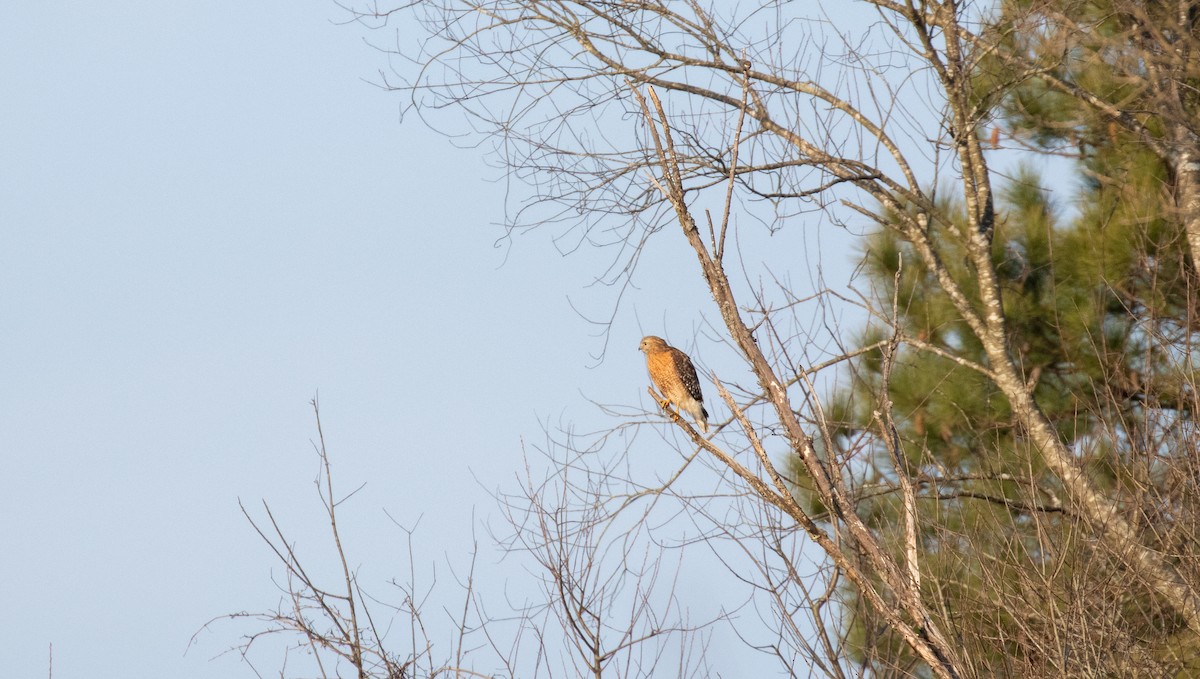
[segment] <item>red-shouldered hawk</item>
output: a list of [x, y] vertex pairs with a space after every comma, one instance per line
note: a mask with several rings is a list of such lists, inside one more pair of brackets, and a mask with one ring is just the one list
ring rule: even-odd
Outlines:
[[661, 338], [654, 336], [647, 336], [642, 339], [639, 349], [646, 354], [647, 366], [652, 381], [664, 398], [660, 403], [665, 409], [669, 403], [692, 416], [703, 433], [708, 431], [708, 414], [702, 405], [703, 397], [695, 367], [689, 357], [681, 351], [669, 345]]

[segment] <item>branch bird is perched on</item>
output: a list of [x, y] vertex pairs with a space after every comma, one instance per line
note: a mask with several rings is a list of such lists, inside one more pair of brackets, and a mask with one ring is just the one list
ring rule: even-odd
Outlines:
[[698, 426], [703, 433], [708, 431], [708, 414], [702, 405], [703, 397], [695, 367], [689, 357], [681, 351], [669, 345], [661, 338], [654, 336], [645, 336], [638, 347], [646, 354], [647, 366], [651, 379], [663, 397], [658, 404], [670, 413], [668, 406], [673, 405], [679, 410], [687, 413], [696, 420]]

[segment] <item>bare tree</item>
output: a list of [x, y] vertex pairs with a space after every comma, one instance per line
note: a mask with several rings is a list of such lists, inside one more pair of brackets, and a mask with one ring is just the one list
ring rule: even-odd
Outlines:
[[[387, 85], [410, 96], [410, 111], [439, 127], [458, 120], [492, 139], [511, 176], [528, 181], [533, 196], [514, 207], [510, 228], [556, 228], [567, 250], [589, 242], [615, 252], [605, 282], [628, 285], [645, 242], [673, 224], [679, 249], [697, 258], [697, 280], [713, 296], [714, 328], [754, 378], [750, 386], [710, 376], [732, 417], [711, 438], [674, 419], [681, 464], [665, 479], [627, 479], [623, 489], [587, 478], [548, 488], [526, 479], [512, 547], [531, 553], [548, 583], [547, 602], [579, 664], [571, 666], [590, 675], [644, 673], [631, 651], [654, 642], [667, 618], [631, 580], [662, 578], [658, 560], [620, 558], [617, 570], [602, 569], [608, 532], [632, 518], [654, 539], [642, 507], [670, 497], [736, 578], [769, 604], [776, 642], [747, 644], [776, 656], [795, 675], [872, 672], [881, 676], [982, 676], [996, 672], [981, 655], [989, 642], [1020, 651], [1013, 668], [1056, 667], [1064, 674], [1093, 674], [1153, 666], [1154, 654], [1121, 629], [1132, 614], [1105, 601], [1113, 584], [1087, 592], [1088, 575], [1119, 575], [1148, 595], [1182, 648], [1200, 647], [1198, 572], [1182, 542], [1197, 536], [1179, 516], [1195, 514], [1191, 490], [1162, 495], [1163, 477], [1193, 489], [1189, 456], [1157, 456], [1155, 472], [1143, 474], [1116, 455], [1114, 472], [1099, 471], [1080, 454], [1080, 434], [1047, 415], [1037, 367], [1022, 360], [1022, 329], [1010, 325], [1013, 280], [1028, 280], [1018, 251], [1005, 259], [989, 128], [1019, 87], [1039, 77], [1159, 145], [1177, 173], [1185, 236], [1193, 243], [1192, 211], [1190, 122], [1181, 122], [1168, 140], [1120, 102], [1103, 101], [1014, 46], [1015, 24], [998, 24], [993, 3], [868, 0], [826, 16], [794, 2], [725, 9], [695, 2], [487, 0], [351, 9], [356, 19], [377, 27], [402, 18], [421, 21], [429, 40], [394, 50], [405, 66], [383, 76]], [[880, 228], [910, 256], [923, 286], [946, 300], [945, 341], [907, 331], [900, 270], [888, 297], [827, 288], [808, 301], [739, 247], [734, 218], [768, 204], [780, 230], [822, 223]], [[1006, 469], [975, 475], [915, 463], [892, 400], [895, 369], [917, 354], [934, 356], [998, 394], [1016, 437], [1024, 476]], [[888, 331], [879, 341], [818, 358], [800, 317], [804, 303], [857, 305]], [[868, 426], [848, 440], [844, 414], [817, 387], [820, 377], [874, 361], [878, 367]], [[1192, 37], [1154, 36], [1153, 21], [1130, 11], [1128, 41], [1152, 47], [1156, 70], [1182, 59], [1186, 67], [1151, 83], [1184, 103]], [[1034, 532], [1036, 547], [990, 544], [937, 518], [968, 501], [993, 505], [997, 524]], [[1075, 571], [1077, 590], [1045, 606], [1073, 612], [1062, 620], [1026, 615], [1040, 578], [1057, 583], [1056, 564], [1082, 564], [1081, 552], [1100, 565]], [[999, 617], [1015, 617], [1020, 639], [965, 639], [977, 614], [953, 609], [952, 589], [968, 591]], [[361, 669], [351, 576], [347, 570], [347, 611], [337, 613], [345, 660]], [[1088, 436], [1121, 445], [1133, 427], [1100, 407]], [[1156, 429], [1164, 438], [1139, 450], [1176, 444], [1194, 450], [1194, 430], [1176, 425], [1189, 414], [1182, 409]], [[932, 543], [968, 554], [979, 585], [927, 557]], [[802, 572], [794, 548], [801, 538], [820, 548], [827, 560], [817, 572]], [[1017, 585], [987, 579], [986, 561], [1027, 565]], [[1089, 635], [1131, 645], [1128, 667], [1086, 640]], [[645, 604], [611, 627], [617, 591]], [[1161, 352], [1193, 361], [1189, 326]], [[716, 487], [707, 495], [683, 488], [693, 469], [704, 470]], [[1054, 3], [1032, 3], [1067, 25], [1079, 25], [1076, 15], [1050, 13]], [[895, 523], [882, 522], [881, 501], [896, 502]], [[599, 458], [580, 455], [561, 462], [564, 470]]]
[[[717, 620], [690, 623], [676, 591], [673, 564], [666, 547], [645, 540], [646, 522], [653, 509], [628, 502], [628, 487], [613, 470], [590, 467], [587, 458], [555, 459], [549, 451], [570, 449], [551, 444], [544, 452], [551, 458], [547, 477], [536, 481], [528, 463], [520, 492], [497, 497], [510, 529], [497, 540], [510, 555], [528, 558], [545, 597], [518, 605], [518, 624], [534, 632], [537, 652], [550, 667], [549, 676], [689, 677], [708, 674], [699, 669], [704, 660], [700, 634]], [[528, 668], [532, 662], [524, 657], [518, 667]]]
[[[235, 650], [261, 676], [251, 659], [254, 647], [268, 637], [281, 639], [288, 651], [300, 651], [320, 677], [343, 677], [345, 667], [358, 679], [406, 679], [437, 676], [480, 677], [492, 676], [463, 666], [465, 637], [468, 631], [465, 617], [457, 622], [458, 632], [448, 653], [434, 647], [434, 636], [421, 613], [430, 591], [416, 588], [415, 572], [406, 582], [393, 582], [402, 596], [399, 604], [390, 604], [363, 591], [339, 532], [338, 507], [355, 495], [362, 486], [344, 495], [335, 494], [329, 454], [322, 429], [318, 404], [312, 401], [317, 428], [316, 452], [320, 466], [314, 483], [328, 523], [331, 547], [303, 557], [264, 500], [259, 520], [243, 505], [242, 513], [284, 569], [283, 580], [275, 583], [283, 598], [275, 609], [261, 612], [240, 612], [223, 616], [205, 625], [205, 630], [217, 621], [249, 623], [250, 629]], [[327, 585], [316, 572], [324, 570], [331, 555], [340, 576]], [[472, 601], [472, 577], [468, 574], [463, 593], [467, 602]], [[411, 568], [412, 532], [406, 529]], [[286, 676], [288, 664], [286, 654], [280, 669], [280, 676]]]

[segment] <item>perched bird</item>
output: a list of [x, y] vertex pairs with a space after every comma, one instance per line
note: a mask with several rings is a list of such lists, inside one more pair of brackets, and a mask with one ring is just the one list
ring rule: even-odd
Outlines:
[[703, 397], [695, 367], [689, 357], [681, 351], [669, 345], [661, 338], [654, 336], [646, 336], [642, 340], [638, 349], [646, 354], [648, 372], [654, 384], [664, 398], [658, 402], [664, 409], [673, 404], [678, 410], [688, 413], [696, 422], [702, 432], [708, 432], [708, 414], [702, 405]]

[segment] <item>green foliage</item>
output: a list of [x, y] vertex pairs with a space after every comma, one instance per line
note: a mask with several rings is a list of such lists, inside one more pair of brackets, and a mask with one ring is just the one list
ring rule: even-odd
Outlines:
[[[912, 340], [897, 354], [889, 384], [883, 383], [883, 356], [878, 351], [859, 362], [853, 385], [834, 400], [848, 423], [840, 433], [845, 456], [867, 436], [877, 464], [867, 465], [865, 488], [894, 487], [892, 468], [875, 436], [879, 394], [886, 389], [910, 469], [921, 470], [921, 566], [931, 587], [927, 595], [946, 611], [951, 629], [988, 631], [1006, 642], [972, 647], [991, 662], [1008, 664], [1017, 675], [1057, 667], [1056, 660], [1034, 657], [1016, 641], [1028, 626], [1048, 624], [1044, 617], [1075, 622], [1109, 615], [1113, 637], [1097, 636], [1117, 650], [1134, 642], [1112, 630], [1127, 629], [1172, 644], [1179, 623], [1156, 605], [1148, 591], [1129, 587], [1121, 574], [1123, 566], [1094, 551], [1073, 518], [1061, 511], [1062, 489], [1014, 425], [1010, 405], [986, 376], [922, 346], [986, 366], [983, 350], [940, 287], [895, 230], [882, 229], [868, 240], [864, 269], [883, 308], [897, 300], [899, 334]], [[1161, 196], [1145, 188], [1155, 183], [1158, 167], [1135, 163], [1123, 169], [1124, 183], [1082, 184], [1079, 213], [1065, 218], [1033, 170], [1023, 169], [1005, 187], [999, 203], [1000, 224], [991, 258], [1001, 280], [1012, 350], [1041, 407], [1067, 444], [1077, 450], [1098, 486], [1112, 490], [1163, 482], [1162, 472], [1131, 474], [1132, 463], [1163, 450], [1136, 445], [1131, 438], [1171, 420], [1181, 425], [1191, 415], [1171, 408], [1150, 408], [1192, 377], [1179, 353], [1163, 348], [1159, 328], [1186, 310], [1185, 266], [1177, 225], [1162, 217]], [[885, 536], [901, 563], [902, 510], [896, 493], [864, 494], [859, 513]], [[861, 605], [848, 620], [864, 652], [896, 669], [914, 662], [899, 639], [871, 637]], [[956, 246], [954, 227], [938, 231], [952, 275], [967, 287], [972, 273]], [[865, 329], [859, 342], [865, 347], [891, 335], [892, 329], [876, 323]], [[1030, 573], [1044, 579], [1050, 589], [1030, 591]], [[1082, 640], [1095, 632], [1081, 623], [1068, 630]], [[1113, 591], [1125, 593], [1119, 614], [1111, 612]], [[1156, 647], [1146, 653], [1176, 659], [1176, 653]], [[1093, 583], [1090, 594], [1073, 589], [1082, 579]], [[1101, 666], [1117, 657], [1093, 658]]]
[[[1013, 422], [1010, 405], [986, 375], [946, 356], [986, 367], [985, 353], [952, 303], [908, 244], [895, 214], [865, 244], [863, 269], [885, 316], [896, 303], [894, 327], [876, 321], [861, 332], [860, 347], [899, 334], [904, 341], [885, 384], [883, 354], [877, 351], [857, 363], [852, 385], [832, 399], [845, 424], [838, 437], [845, 458], [862, 460], [860, 511], [903, 564], [903, 510], [890, 461], [873, 415], [886, 392], [918, 493], [918, 542], [924, 594], [983, 676], [1187, 676], [1200, 671], [1200, 644], [1129, 570], [1130, 565], [1099, 547], [1090, 526], [1071, 513], [1060, 485]], [[1043, 79], [1020, 76], [991, 56], [981, 62], [974, 92], [1012, 134], [1034, 146], [1077, 155], [1079, 176], [1074, 186], [1048, 185], [1028, 166], [1002, 183], [991, 260], [1001, 283], [1010, 349], [1038, 403], [1098, 487], [1111, 494], [1143, 533], [1142, 540], [1185, 564], [1198, 557], [1197, 431], [1194, 421], [1198, 306], [1181, 222], [1173, 206], [1171, 169], [1137, 137]], [[1131, 78], [1140, 44], [1124, 2], [1049, 2], [1050, 8], [1094, 29], [1085, 36], [1067, 35], [1063, 22], [1045, 21], [1042, 31], [1015, 31], [1015, 16], [1048, 3], [1007, 1], [993, 28], [1007, 47], [1102, 99], [1132, 111], [1155, 133], [1164, 129], [1153, 113], [1147, 81]], [[925, 670], [852, 593], [845, 620], [861, 656], [879, 674], [922, 674]], [[964, 208], [947, 199], [932, 233], [952, 277], [969, 292], [976, 277], [963, 248]], [[1167, 3], [1136, 2], [1145, 17], [1155, 17]]]

